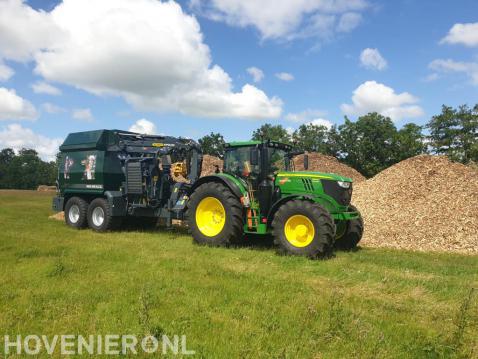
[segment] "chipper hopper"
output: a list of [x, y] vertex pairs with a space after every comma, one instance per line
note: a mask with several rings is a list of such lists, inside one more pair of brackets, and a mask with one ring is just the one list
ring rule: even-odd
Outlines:
[[[359, 211], [351, 204], [352, 180], [335, 174], [315, 172], [294, 172], [292, 157], [301, 154], [288, 145], [270, 141], [233, 142], [227, 145], [224, 157], [224, 166], [213, 175], [201, 177], [202, 154], [200, 146], [190, 139], [146, 135], [116, 130], [101, 130], [70, 134], [60, 148], [58, 184], [58, 193], [53, 202], [53, 208], [58, 211], [65, 210], [65, 223], [76, 228], [88, 227], [100, 232], [120, 227], [125, 221], [136, 223], [157, 223], [159, 218], [167, 226], [171, 226], [173, 219], [186, 220], [196, 243], [215, 246], [240, 245], [250, 234], [272, 235], [280, 252], [317, 258], [329, 255], [334, 248], [351, 249], [356, 247], [363, 234], [363, 224]], [[303, 163], [307, 167], [307, 154]]]

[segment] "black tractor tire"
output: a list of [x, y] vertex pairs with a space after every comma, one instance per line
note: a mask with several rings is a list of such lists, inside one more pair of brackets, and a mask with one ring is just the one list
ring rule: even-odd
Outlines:
[[[364, 230], [364, 224], [361, 215], [360, 218], [351, 220], [348, 221], [346, 230], [343, 236], [335, 241], [335, 248], [341, 250], [348, 251], [356, 249], [358, 244], [362, 238]], [[355, 206], [351, 205], [349, 207], [349, 211], [355, 211], [359, 212]]]
[[64, 211], [64, 219], [66, 224], [71, 227], [77, 229], [84, 229], [87, 225], [87, 217], [88, 203], [83, 199], [79, 197], [71, 197], [67, 202]]
[[[275, 214], [272, 224], [272, 233], [274, 237], [274, 243], [277, 245], [279, 254], [284, 254], [305, 256], [312, 259], [327, 258], [332, 254], [335, 236], [335, 225], [333, 219], [328, 211], [320, 205], [306, 200], [297, 199], [289, 201], [282, 205]], [[288, 240], [286, 234], [286, 226], [289, 219], [296, 215], [307, 218], [314, 227], [313, 237], [310, 243], [303, 246], [299, 246]]]
[[121, 217], [114, 217], [112, 214], [112, 209], [110, 205], [106, 199], [102, 198], [96, 198], [89, 204], [88, 209], [87, 216], [88, 220], [88, 224], [90, 228], [98, 232], [103, 232], [115, 229], [121, 224]]
[[[186, 215], [188, 219], [189, 229], [193, 237], [194, 242], [201, 245], [218, 246], [229, 246], [242, 244], [243, 238], [243, 209], [239, 199], [232, 193], [228, 187], [220, 183], [213, 182], [209, 182], [199, 186], [191, 195], [188, 204]], [[224, 225], [217, 234], [206, 235], [201, 229], [197, 222], [197, 210], [202, 201], [211, 197], [219, 201], [225, 212], [225, 216], [220, 216], [217, 218], [225, 219]], [[215, 220], [214, 217], [210, 220]]]

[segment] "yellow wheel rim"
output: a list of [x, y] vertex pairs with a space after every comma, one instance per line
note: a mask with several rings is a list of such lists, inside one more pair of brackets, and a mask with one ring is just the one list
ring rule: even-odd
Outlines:
[[217, 199], [213, 197], [206, 197], [201, 200], [196, 210], [195, 219], [196, 217], [196, 223], [199, 230], [202, 234], [206, 236], [211, 237], [218, 235], [222, 230], [225, 224], [226, 218], [226, 212], [221, 202]]
[[305, 247], [309, 245], [313, 240], [315, 233], [315, 229], [313, 224], [311, 220], [307, 217], [303, 215], [293, 215], [286, 221], [284, 230], [287, 241], [296, 247]]

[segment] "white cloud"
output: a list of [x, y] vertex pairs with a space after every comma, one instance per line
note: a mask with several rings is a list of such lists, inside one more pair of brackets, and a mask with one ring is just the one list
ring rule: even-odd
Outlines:
[[4, 58], [19, 61], [29, 61], [35, 52], [41, 48], [45, 48], [49, 45], [56, 39], [61, 38], [63, 35], [59, 30], [52, 22], [49, 14], [43, 11], [36, 11], [29, 6], [24, 4], [22, 0], [1, 0], [0, 5], [0, 58]]
[[254, 82], [257, 83], [261, 81], [264, 77], [264, 72], [260, 69], [256, 67], [249, 67], [248, 69], [247, 67], [247, 71], [252, 77]]
[[[25, 43], [24, 47], [10, 41], [0, 41], [0, 54], [13, 59], [24, 59], [32, 56], [36, 63], [35, 72], [47, 80], [68, 84], [97, 95], [119, 95], [138, 109], [162, 112], [175, 111], [189, 115], [208, 117], [261, 118], [276, 118], [281, 115], [282, 101], [276, 97], [269, 97], [261, 90], [247, 83], [240, 91], [233, 92], [232, 78], [220, 67], [212, 64], [209, 47], [204, 43], [199, 24], [193, 16], [185, 14], [177, 3], [152, 0], [137, 0], [133, 2], [128, 0], [72, 0], [60, 3], [49, 13], [34, 10], [18, 0], [0, 0], [0, 14], [8, 9], [9, 17], [0, 16], [1, 37], [8, 40], [18, 38], [18, 43]], [[17, 29], [20, 23], [22, 30]]]
[[319, 119], [315, 119], [309, 122], [308, 123], [308, 124], [312, 124], [316, 126], [323, 126], [329, 129], [333, 126], [333, 123], [331, 121], [321, 118], [317, 118]]
[[42, 109], [46, 112], [50, 114], [55, 114], [65, 112], [67, 110], [59, 106], [49, 103], [43, 103], [41, 106]]
[[362, 15], [358, 13], [353, 12], [349, 12], [347, 13], [346, 13], [341, 16], [337, 26], [337, 31], [340, 32], [349, 32], [356, 28], [361, 23], [362, 19]]
[[438, 73], [432, 73], [428, 75], [424, 78], [423, 79], [424, 82], [432, 82], [438, 80], [440, 77]]
[[129, 131], [138, 133], [143, 134], [151, 134], [149, 135], [157, 134], [157, 130], [155, 125], [154, 123], [143, 118], [135, 122], [129, 129]]
[[282, 72], [280, 73], [276, 73], [275, 76], [279, 79], [283, 81], [290, 81], [294, 80], [294, 76], [291, 74], [286, 72]]
[[429, 68], [435, 71], [446, 73], [454, 72], [463, 73], [467, 75], [471, 80], [474, 85], [478, 85], [478, 62], [462, 62], [456, 61], [449, 59], [436, 59], [429, 64]]
[[387, 69], [387, 62], [380, 53], [378, 49], [366, 48], [361, 52], [360, 57], [360, 62], [362, 66], [368, 69], [372, 69], [381, 71]]
[[469, 47], [473, 47], [478, 46], [478, 22], [476, 23], [458, 23], [454, 25], [449, 31], [447, 35], [440, 41], [441, 43], [456, 44], [461, 44]]
[[56, 153], [59, 151], [59, 147], [63, 141], [61, 138], [51, 138], [34, 133], [31, 129], [25, 128], [18, 124], [10, 124], [2, 129], [0, 132], [0, 148], [12, 148], [17, 151], [23, 148], [35, 149], [43, 160], [54, 161]]
[[353, 104], [341, 104], [341, 110], [347, 115], [363, 115], [373, 111], [389, 117], [395, 121], [405, 118], [412, 118], [424, 115], [423, 109], [416, 104], [420, 100], [409, 93], [405, 92], [399, 94], [395, 93], [394, 89], [373, 81], [367, 81], [354, 90], [352, 100]]
[[14, 74], [14, 70], [8, 66], [4, 64], [0, 57], [0, 81], [6, 81], [10, 79], [13, 75]]
[[61, 95], [61, 90], [54, 86], [43, 81], [38, 81], [32, 84], [31, 83], [31, 87], [35, 93], [41, 94], [56, 95]]
[[327, 38], [333, 35], [336, 31], [345, 32], [352, 30], [360, 21], [358, 11], [362, 11], [369, 6], [367, 0], [291, 0], [287, 1], [265, 0], [258, 1], [252, 0], [190, 0], [191, 8], [198, 13], [216, 21], [221, 21], [233, 26], [242, 27], [255, 27], [263, 39], [284, 39], [289, 40], [300, 37], [312, 37]]
[[37, 112], [34, 106], [28, 101], [17, 95], [14, 89], [8, 89], [0, 86], [0, 120], [35, 120], [38, 116]]
[[294, 122], [302, 123], [309, 122], [316, 118], [324, 116], [326, 112], [321, 110], [315, 109], [307, 109], [303, 111], [295, 113], [288, 113], [285, 117], [286, 120]]
[[79, 108], [81, 109], [76, 109], [72, 110], [72, 117], [77, 120], [87, 122], [93, 122], [94, 120], [94, 118], [89, 108]]

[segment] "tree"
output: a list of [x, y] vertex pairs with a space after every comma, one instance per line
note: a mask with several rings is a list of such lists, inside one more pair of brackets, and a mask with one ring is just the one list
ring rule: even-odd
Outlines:
[[426, 139], [422, 132], [422, 127], [412, 123], [408, 123], [403, 126], [397, 133], [397, 147], [396, 158], [395, 158], [397, 162], [417, 155], [422, 154], [427, 152], [427, 148]]
[[328, 153], [328, 131], [327, 127], [320, 125], [320, 126], [309, 123], [301, 125], [292, 135], [292, 139], [294, 143], [297, 148], [303, 151], [313, 152]]
[[287, 130], [281, 125], [273, 125], [266, 123], [259, 128], [254, 131], [252, 135], [252, 140], [259, 141], [263, 138], [265, 140], [269, 140], [281, 142], [286, 143], [291, 143], [291, 137]]
[[438, 154], [444, 154], [450, 157], [450, 159], [464, 163], [468, 163], [471, 161], [478, 161], [478, 104], [471, 109], [466, 105], [461, 106], [457, 109], [443, 105], [441, 114], [432, 117], [427, 126], [430, 131], [430, 145], [434, 152]]
[[198, 141], [202, 148], [203, 153], [206, 154], [218, 157], [222, 156], [224, 152], [225, 142], [223, 136], [219, 133], [214, 133], [212, 132], [208, 135], [206, 135], [199, 139]]
[[390, 118], [381, 115], [377, 113], [371, 113], [362, 116], [355, 122], [351, 121], [345, 116], [345, 123], [339, 126], [336, 136], [337, 146], [338, 151], [337, 155], [342, 161], [356, 169], [367, 177], [372, 177], [377, 173], [395, 163], [396, 163], [397, 141], [397, 130]]
[[57, 166], [55, 162], [45, 162], [40, 159], [37, 152], [31, 149], [21, 149], [17, 155], [10, 149], [5, 149], [0, 152], [0, 167], [1, 171], [0, 186], [2, 188], [29, 189], [36, 189], [40, 184], [53, 185], [55, 182], [57, 174]]

